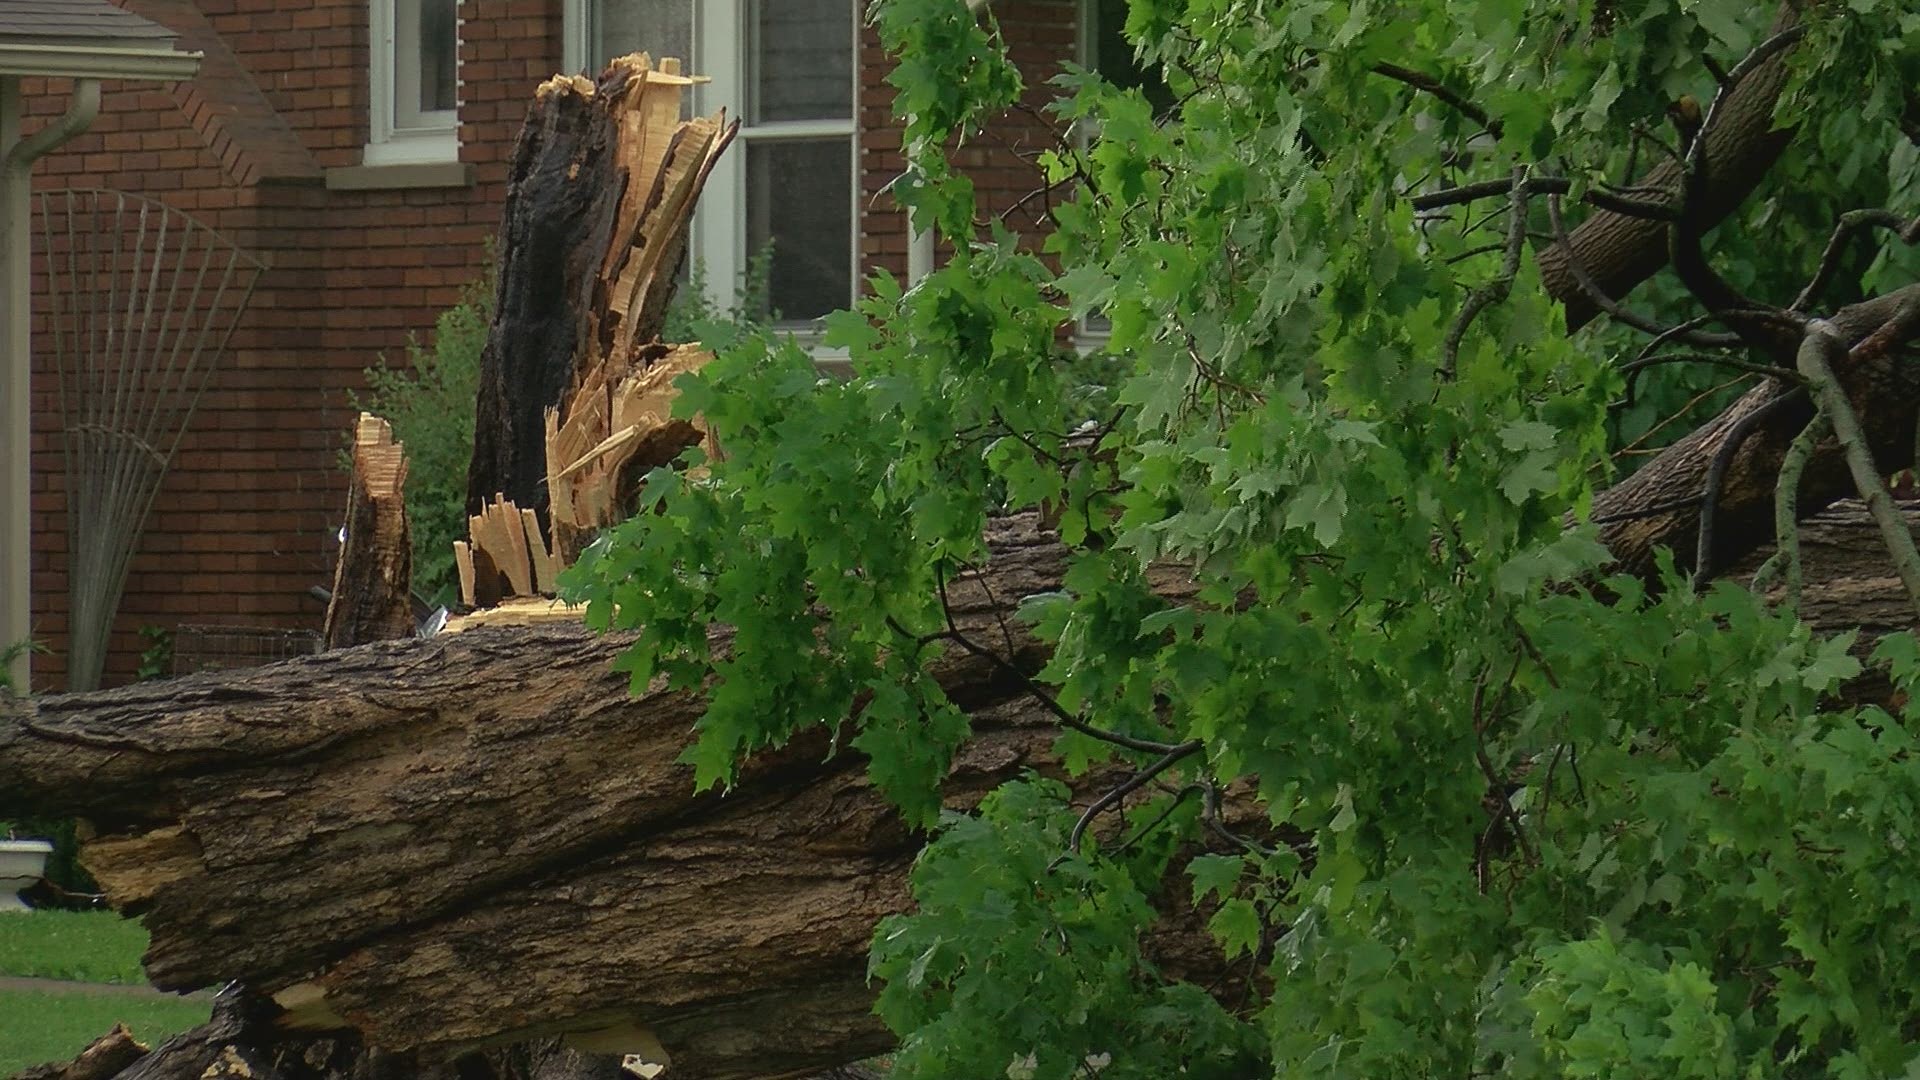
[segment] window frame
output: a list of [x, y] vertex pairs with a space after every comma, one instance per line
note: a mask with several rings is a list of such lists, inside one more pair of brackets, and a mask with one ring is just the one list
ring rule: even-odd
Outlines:
[[[751, 74], [748, 63], [750, 0], [687, 0], [693, 7], [693, 56], [683, 58], [686, 72], [709, 80], [693, 88], [693, 111], [704, 116], [724, 107], [729, 118], [742, 121], [736, 143], [715, 165], [693, 217], [689, 247], [692, 257], [703, 266], [707, 300], [721, 311], [730, 307], [736, 298], [737, 284], [747, 269], [747, 149], [755, 142], [811, 139], [846, 138], [849, 158], [849, 291], [844, 305], [857, 301], [862, 277], [860, 202], [860, 21], [858, 0], [843, 0], [855, 9], [850, 25], [853, 87], [846, 119], [778, 121], [754, 124], [746, 110]], [[566, 71], [582, 71], [601, 62], [590, 60], [595, 36], [593, 18], [597, 5], [618, 0], [566, 0], [563, 9], [563, 52]], [[775, 328], [815, 347], [823, 330], [818, 319], [782, 321]]]
[[[403, 127], [396, 123], [403, 65], [411, 61], [417, 70], [418, 57], [401, 57], [399, 19], [405, 12], [417, 10], [421, 0], [369, 0], [369, 136], [361, 158], [366, 165], [418, 164], [457, 161], [459, 157], [459, 30], [461, 23], [456, 5], [454, 39], [456, 109], [421, 113], [422, 125]], [[411, 83], [417, 88], [422, 72], [414, 70]]]

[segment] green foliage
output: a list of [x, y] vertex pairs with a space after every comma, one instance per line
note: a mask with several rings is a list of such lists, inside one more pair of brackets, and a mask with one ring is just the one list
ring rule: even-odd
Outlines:
[[780, 316], [772, 310], [770, 298], [773, 246], [771, 241], [749, 257], [740, 279], [735, 285], [732, 302], [724, 307], [713, 302], [705, 263], [693, 262], [684, 282], [676, 291], [664, 314], [660, 339], [669, 342], [699, 341], [711, 334], [710, 326], [725, 325], [756, 330], [772, 325]]
[[14, 687], [11, 665], [21, 657], [33, 653], [46, 653], [46, 647], [41, 643], [29, 639], [9, 643], [0, 647], [0, 693], [21, 693], [23, 688]]
[[[411, 533], [414, 591], [432, 605], [451, 604], [459, 596], [452, 542], [466, 538], [467, 467], [473, 453], [474, 423], [480, 360], [491, 321], [495, 290], [492, 268], [482, 278], [465, 288], [458, 304], [438, 317], [431, 347], [409, 340], [406, 367], [391, 367], [384, 358], [367, 372], [368, 394], [351, 398], [354, 410], [370, 412], [387, 420], [408, 454], [405, 494]], [[343, 452], [343, 468], [351, 465]]]
[[[1051, 180], [1071, 185], [1043, 254], [977, 215], [970, 185], [944, 155], [1014, 101], [1022, 88], [991, 18], [955, 0], [878, 0], [872, 17], [892, 50], [909, 166], [894, 191], [955, 244], [952, 259], [910, 289], [880, 274], [857, 309], [828, 320], [856, 368], [850, 383], [820, 378], [802, 349], [752, 334], [716, 335], [720, 359], [680, 385], [729, 456], [654, 473], [641, 514], [598, 541], [565, 581], [596, 625], [638, 631], [623, 661], [635, 685], [704, 689], [709, 702], [687, 755], [702, 786], [729, 783], [741, 758], [821, 724], [868, 758], [874, 783], [934, 837], [912, 873], [917, 909], [880, 927], [871, 959], [902, 1076], [1869, 1076], [1910, 1075], [1920, 1057], [1917, 714], [1841, 707], [1831, 691], [1861, 670], [1849, 637], [1825, 638], [1736, 588], [1698, 592], [1669, 565], [1656, 582], [1604, 576], [1609, 556], [1584, 518], [1617, 453], [1695, 391], [1698, 372], [1643, 385], [1648, 412], [1622, 415], [1619, 366], [1643, 340], [1604, 325], [1570, 335], [1530, 253], [1543, 205], [1418, 220], [1409, 190], [1557, 172], [1580, 194], [1624, 172], [1632, 133], [1684, 93], [1700, 99], [1763, 38], [1768, 18], [1747, 2], [1236, 5], [1215, 0], [1129, 0], [1126, 33], [1173, 94], [1172, 114], [1083, 70], [1061, 77], [1055, 116], [1084, 130], [1042, 156]], [[1781, 120], [1807, 123], [1765, 185], [1714, 237], [1714, 251], [1738, 288], [1784, 300], [1802, 285], [1838, 210], [1871, 204], [1920, 211], [1920, 162], [1895, 123], [1920, 68], [1920, 21], [1899, 4], [1806, 5]], [[1119, 767], [1156, 780], [1081, 831], [1057, 783], [1028, 778], [964, 815], [941, 815], [938, 786], [971, 725], [927, 671], [955, 647], [998, 648], [1001, 630], [958, 642], [948, 587], [989, 556], [981, 531], [991, 513], [1057, 511], [1070, 564], [1058, 591], [1018, 599], [1023, 627], [1052, 644], [1042, 692], [1077, 724], [1057, 744], [1071, 771]], [[1154, 963], [1143, 935], [1181, 894], [1199, 907], [1245, 990], [1190, 985]], [[1911, 279], [1910, 253], [1843, 264], [1829, 305]], [[1061, 363], [1058, 327], [1092, 311], [1112, 320], [1104, 364]], [[1496, 137], [1444, 100], [1374, 70], [1407, 64], [1470, 95], [1501, 127]], [[1172, 608], [1149, 587], [1148, 568], [1172, 564], [1196, 575], [1195, 603]], [[1874, 657], [1911, 694], [1920, 646], [1900, 635]], [[1656, 281], [1647, 294], [1663, 316], [1685, 315], [1680, 289]], [[1270, 827], [1250, 838], [1224, 824], [1223, 799]]]
[[173, 631], [157, 625], [149, 625], [140, 627], [139, 634], [148, 643], [142, 651], [136, 674], [136, 681], [147, 681], [169, 676], [173, 671], [174, 637]]

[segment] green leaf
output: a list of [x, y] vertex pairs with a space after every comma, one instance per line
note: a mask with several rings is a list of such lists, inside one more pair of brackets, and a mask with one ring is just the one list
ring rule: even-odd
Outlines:
[[1232, 892], [1245, 870], [1244, 856], [1200, 855], [1191, 860], [1188, 866], [1188, 872], [1193, 879], [1193, 901], [1197, 904], [1212, 896], [1226, 896]]
[[1258, 950], [1264, 933], [1264, 926], [1252, 902], [1244, 898], [1235, 897], [1225, 901], [1208, 922], [1209, 930], [1222, 947], [1228, 961], [1242, 954], [1252, 954]]

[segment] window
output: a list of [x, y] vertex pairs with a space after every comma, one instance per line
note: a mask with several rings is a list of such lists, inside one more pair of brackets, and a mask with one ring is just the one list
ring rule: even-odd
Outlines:
[[372, 0], [369, 6], [371, 17], [371, 108], [370, 139], [362, 159], [367, 164], [391, 164], [457, 160], [457, 0]]
[[722, 107], [742, 121], [740, 137], [711, 175], [694, 222], [693, 249], [717, 302], [728, 306], [750, 256], [772, 247], [767, 305], [783, 325], [800, 327], [852, 302], [857, 276], [854, 95], [857, 0], [569, 0], [569, 69], [597, 69], [613, 56], [633, 52], [682, 57], [688, 71], [713, 81], [694, 90], [692, 107], [705, 114]]
[[1140, 90], [1158, 117], [1164, 117], [1172, 111], [1173, 97], [1157, 67], [1150, 68], [1140, 62], [1124, 33], [1128, 5], [1127, 0], [1082, 0], [1081, 41], [1082, 63], [1119, 88]]

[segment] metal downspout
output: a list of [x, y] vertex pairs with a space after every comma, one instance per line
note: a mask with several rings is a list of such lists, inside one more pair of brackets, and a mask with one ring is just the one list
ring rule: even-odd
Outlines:
[[[102, 92], [99, 79], [77, 79], [67, 111], [31, 136], [20, 135], [23, 106], [19, 76], [0, 77], [0, 484], [0, 649], [27, 640], [31, 634], [31, 355], [31, 164], [88, 128], [98, 115]], [[13, 682], [23, 693], [29, 687], [29, 655], [25, 651], [8, 665]]]

